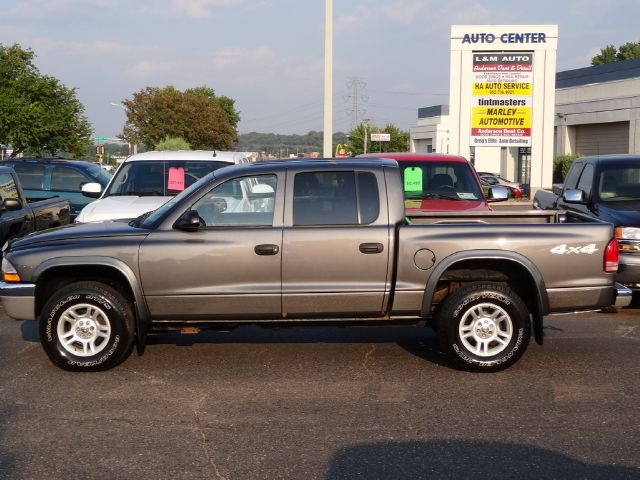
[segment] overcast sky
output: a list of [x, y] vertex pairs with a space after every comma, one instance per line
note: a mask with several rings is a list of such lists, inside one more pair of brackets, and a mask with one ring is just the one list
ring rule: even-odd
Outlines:
[[[323, 129], [324, 0], [1, 0], [0, 43], [7, 46], [16, 43], [34, 50], [37, 56], [35, 62], [42, 73], [56, 77], [69, 88], [75, 88], [97, 136], [114, 136], [121, 131], [125, 117], [122, 109], [113, 105], [146, 87], [172, 85], [179, 89], [205, 85], [236, 100], [236, 107], [241, 113], [239, 132], [303, 133]], [[405, 130], [416, 124], [417, 108], [448, 102], [450, 29], [453, 24], [559, 24], [558, 71], [589, 66], [591, 57], [604, 45], [639, 41], [640, 0], [545, 0], [514, 2], [499, 0], [334, 0], [334, 131], [347, 131], [353, 127], [353, 90], [347, 86], [354, 78], [359, 85], [359, 114], [381, 127], [390, 122]]]

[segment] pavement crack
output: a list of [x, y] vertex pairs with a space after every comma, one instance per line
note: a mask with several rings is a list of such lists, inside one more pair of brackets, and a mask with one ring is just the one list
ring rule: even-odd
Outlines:
[[374, 352], [375, 352], [376, 346], [374, 343], [370, 348], [365, 354], [363, 359], [362, 366], [369, 374], [373, 374], [374, 372], [369, 368], [369, 364], [371, 360], [371, 358]]
[[635, 335], [635, 334], [639, 327], [637, 326], [621, 326], [619, 327], [618, 328], [619, 336], [624, 337], [629, 337]]
[[208, 440], [205, 432], [201, 425], [202, 423], [196, 409], [194, 409], [193, 412], [195, 418], [195, 422], [196, 430], [200, 435], [201, 439], [201, 447], [203, 451], [204, 455], [214, 472], [215, 476], [218, 480], [230, 480], [227, 476], [221, 473], [220, 470], [216, 464], [210, 451], [208, 447]]

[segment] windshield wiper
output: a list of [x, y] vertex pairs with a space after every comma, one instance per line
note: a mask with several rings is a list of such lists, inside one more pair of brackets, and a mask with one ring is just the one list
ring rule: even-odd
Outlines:
[[129, 225], [133, 227], [139, 227], [144, 220], [154, 212], [152, 211], [148, 211], [137, 217], [129, 222]]
[[140, 196], [138, 197], [147, 196], [165, 196], [164, 192], [163, 192], [159, 190], [155, 191], [146, 191], [142, 192], [135, 191], [131, 191], [112, 193], [111, 192], [109, 196]]
[[437, 199], [461, 200], [459, 196], [452, 196], [435, 193], [422, 193], [417, 195], [410, 195], [406, 196], [406, 200], [416, 200]]

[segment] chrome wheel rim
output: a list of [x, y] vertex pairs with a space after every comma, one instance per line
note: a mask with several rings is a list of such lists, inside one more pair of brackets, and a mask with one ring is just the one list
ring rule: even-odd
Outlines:
[[108, 317], [102, 309], [94, 305], [88, 304], [78, 304], [69, 308], [62, 313], [57, 328], [57, 334], [63, 348], [68, 352], [79, 357], [89, 357], [100, 353], [107, 345], [111, 335], [111, 326]]
[[459, 335], [462, 343], [469, 352], [480, 357], [490, 357], [499, 354], [505, 350], [509, 344], [513, 336], [513, 323], [507, 312], [502, 308], [492, 303], [482, 303], [474, 306], [465, 312], [459, 325]]

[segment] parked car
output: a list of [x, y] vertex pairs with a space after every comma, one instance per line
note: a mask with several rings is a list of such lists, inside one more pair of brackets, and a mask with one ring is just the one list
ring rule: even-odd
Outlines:
[[524, 193], [522, 185], [516, 182], [512, 182], [497, 174], [486, 172], [478, 172], [478, 175], [482, 184], [489, 187], [497, 185], [504, 186], [509, 192], [509, 197], [517, 199], [523, 197]]
[[4, 245], [8, 240], [18, 238], [30, 233], [68, 224], [70, 220], [70, 209], [68, 201], [60, 198], [54, 198], [34, 200], [27, 198], [23, 191], [18, 177], [12, 168], [0, 165], [0, 245]]
[[17, 174], [27, 197], [31, 199], [49, 198], [55, 196], [68, 200], [71, 208], [71, 222], [75, 219], [85, 205], [92, 200], [81, 193], [82, 186], [89, 183], [97, 183], [102, 191], [112, 176], [95, 163], [82, 161], [53, 158], [23, 158], [18, 159], [6, 160], [0, 164], [13, 168]]
[[461, 156], [433, 153], [393, 152], [389, 153], [370, 153], [357, 156], [364, 158], [385, 158], [397, 160], [402, 175], [406, 209], [408, 213], [423, 211], [487, 211], [491, 210], [488, 202], [507, 200], [506, 194], [498, 189], [487, 189], [487, 195], [485, 196], [478, 177], [471, 163]]
[[87, 197], [100, 198], [86, 205], [76, 219], [77, 222], [89, 222], [125, 218], [134, 218], [146, 212], [154, 210], [207, 174], [219, 168], [235, 164], [249, 163], [249, 158], [241, 152], [201, 151], [150, 151], [128, 157], [120, 166], [104, 191], [94, 184], [85, 184], [81, 190]]
[[575, 213], [574, 218], [584, 222], [594, 218], [614, 225], [620, 251], [620, 264], [615, 280], [640, 293], [640, 155], [610, 155], [608, 156], [580, 157], [573, 162], [563, 184], [554, 184], [553, 191], [538, 190], [534, 196], [533, 207], [539, 209], [561, 209]]
[[265, 162], [224, 168], [209, 174], [154, 211], [132, 220], [77, 224], [12, 242], [4, 254], [0, 299], [9, 317], [39, 321], [40, 342], [52, 362], [61, 368], [80, 371], [105, 370], [127, 359], [135, 342], [141, 354], [149, 329], [231, 328], [245, 322], [264, 325], [395, 324], [435, 325], [443, 350], [459, 368], [484, 372], [498, 371], [515, 363], [526, 350], [531, 334], [541, 344], [544, 315], [611, 305], [629, 305], [631, 291], [612, 282], [619, 257], [612, 227], [604, 222], [563, 224], [564, 215], [554, 212], [520, 212], [510, 220], [508, 211], [414, 212], [415, 223], [407, 226], [401, 173], [397, 162], [386, 159], [339, 159]]

